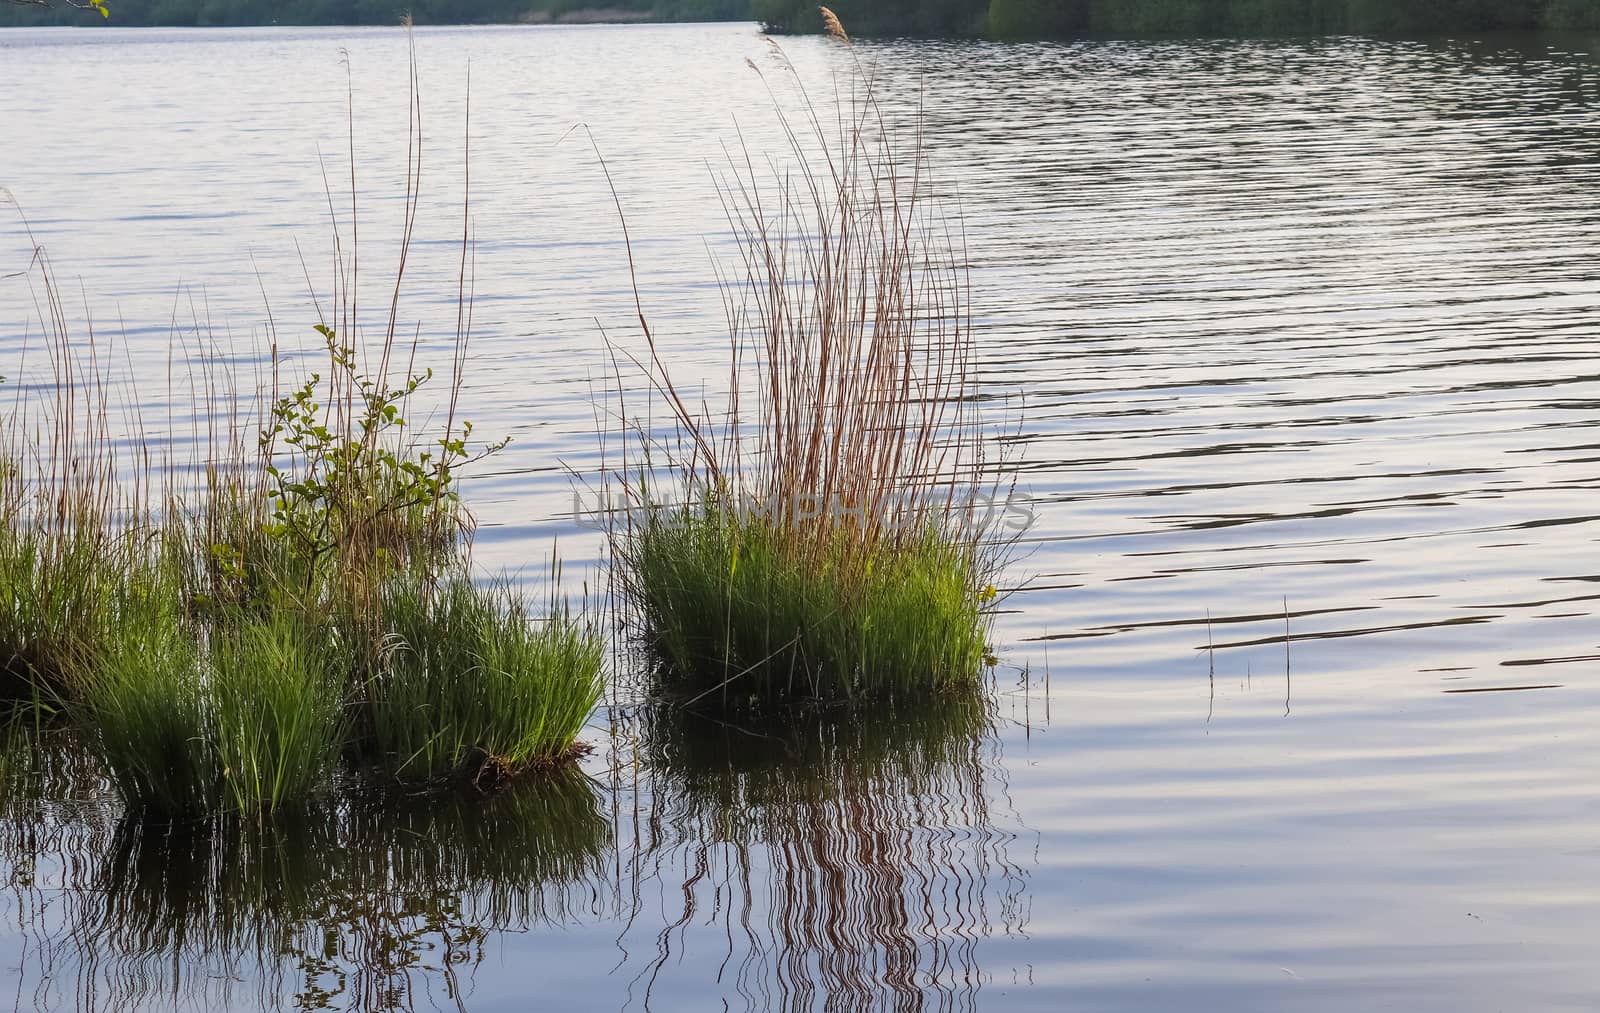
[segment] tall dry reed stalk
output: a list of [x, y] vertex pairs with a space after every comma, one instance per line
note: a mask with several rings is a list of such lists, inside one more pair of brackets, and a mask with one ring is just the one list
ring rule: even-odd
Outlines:
[[[15, 393], [10, 405], [0, 411], [0, 684], [0, 696], [11, 699], [50, 695], [60, 688], [75, 660], [106, 635], [114, 620], [117, 583], [140, 556], [153, 523], [149, 508], [154, 470], [148, 455], [120, 446], [112, 434], [117, 426], [107, 350], [91, 323], [83, 342], [69, 342], [69, 320], [49, 257], [38, 245], [20, 277], [29, 292], [41, 327], [38, 348], [25, 340], [19, 365], [33, 356], [45, 356], [48, 399], [25, 397], [23, 377], [14, 377]], [[28, 223], [18, 208], [17, 217], [26, 231]]]
[[819, 10], [821, 16], [824, 33], [828, 36], [848, 44], [850, 39], [838, 17], [831, 9], [822, 5]]

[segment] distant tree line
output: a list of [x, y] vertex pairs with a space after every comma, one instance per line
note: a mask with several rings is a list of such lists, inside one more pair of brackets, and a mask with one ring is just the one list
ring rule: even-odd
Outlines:
[[[839, 17], [850, 34], [857, 36], [891, 36], [898, 35], [934, 37], [980, 35], [986, 31], [990, 0], [839, 0], [827, 4]], [[822, 31], [818, 5], [808, 0], [753, 0], [753, 16], [767, 31], [777, 33], [812, 33]]]
[[987, 29], [998, 36], [1043, 36], [1088, 33], [1171, 33], [1193, 35], [1371, 33], [1600, 27], [1600, 0], [992, 0]]
[[68, 24], [203, 26], [286, 24], [395, 24], [407, 13], [419, 24], [509, 23], [527, 20], [556, 20], [576, 12], [601, 10], [665, 21], [751, 20], [750, 0], [106, 0], [110, 18], [67, 2], [32, 3], [0, 0], [0, 26]]
[[[1600, 0], [838, 0], [830, 5], [853, 35], [961, 36], [986, 34], [1006, 38], [1044, 38], [1091, 34], [1267, 35], [1280, 34], [1367, 33], [1550, 28], [1600, 28]], [[754, 17], [773, 32], [816, 32], [822, 29], [814, 0], [753, 0]]]
[[[1090, 34], [1252, 35], [1326, 33], [1365, 33], [1554, 28], [1600, 28], [1600, 0], [834, 0], [830, 3], [852, 35], [949, 37], [989, 35], [1007, 38], [1043, 38]], [[130, 25], [393, 24], [408, 12], [420, 24], [509, 22], [559, 19], [579, 12], [600, 10], [664, 21], [755, 20], [774, 33], [809, 33], [822, 29], [816, 0], [105, 0], [112, 14], [104, 23]], [[0, 25], [98, 23], [104, 20], [88, 0], [0, 0]]]

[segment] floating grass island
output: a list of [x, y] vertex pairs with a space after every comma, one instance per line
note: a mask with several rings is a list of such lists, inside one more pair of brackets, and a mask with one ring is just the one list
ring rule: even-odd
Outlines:
[[871, 70], [860, 66], [834, 123], [817, 117], [800, 88], [803, 123], [785, 122], [793, 165], [763, 176], [748, 153], [735, 152], [719, 185], [738, 246], [738, 267], [722, 273], [730, 334], [727, 410], [692, 409], [661, 360], [646, 322], [649, 383], [673, 421], [665, 435], [623, 412], [639, 462], [615, 474], [626, 507], [613, 514], [611, 549], [630, 626], [653, 659], [654, 687], [690, 705], [729, 707], [859, 703], [956, 692], [983, 677], [995, 579], [1005, 556], [1002, 497], [985, 474], [985, 434], [972, 408], [975, 377], [965, 252], [932, 198], [936, 189], [915, 123], [898, 136], [876, 106]]
[[[403, 410], [431, 376], [415, 374], [396, 387], [358, 371], [355, 352], [324, 329], [331, 370], [273, 405], [255, 440], [211, 448], [202, 488], [178, 494], [168, 482], [159, 513], [136, 498], [148, 475], [128, 476], [103, 433], [81, 444], [69, 394], [81, 381], [65, 379], [55, 401], [57, 443], [8, 449], [6, 495], [0, 543], [0, 652], [14, 699], [60, 713], [73, 723], [128, 807], [158, 816], [278, 811], [327, 791], [343, 768], [365, 785], [414, 793], [450, 788], [489, 792], [528, 771], [560, 765], [577, 754], [576, 736], [601, 695], [603, 651], [598, 629], [554, 600], [539, 618], [515, 589], [474, 583], [469, 558], [471, 520], [455, 491], [455, 469], [497, 449], [468, 445], [469, 424], [421, 440], [407, 431]], [[29, 475], [30, 462], [72, 460], [77, 467]]]
[[[146, 436], [135, 405], [120, 404], [96, 342], [71, 339], [48, 258], [40, 248], [29, 271], [44, 312], [51, 373], [0, 428], [0, 670], [7, 699], [70, 723], [128, 809], [153, 817], [257, 816], [301, 804], [344, 785], [414, 794], [495, 791], [523, 774], [563, 766], [582, 751], [576, 737], [600, 698], [604, 652], [598, 628], [553, 597], [539, 613], [512, 586], [478, 584], [469, 558], [474, 524], [456, 489], [458, 471], [505, 446], [481, 441], [456, 413], [469, 337], [468, 296], [462, 283], [450, 384], [436, 397], [432, 370], [413, 371], [416, 347], [398, 342], [396, 313], [420, 190], [419, 111], [413, 106], [405, 223], [389, 315], [364, 343], [352, 293], [357, 289], [355, 253], [335, 236], [336, 280], [331, 312], [315, 326], [321, 361], [293, 388], [281, 386], [277, 333], [271, 333], [271, 376], [253, 398], [237, 395], [227, 369], [210, 358], [198, 363], [197, 430], [210, 434], [193, 461], [175, 464], [172, 445]], [[125, 439], [112, 438], [115, 412], [134, 420]], [[430, 409], [444, 421], [429, 429], [408, 421]], [[471, 243], [462, 239], [462, 278], [466, 276]]]

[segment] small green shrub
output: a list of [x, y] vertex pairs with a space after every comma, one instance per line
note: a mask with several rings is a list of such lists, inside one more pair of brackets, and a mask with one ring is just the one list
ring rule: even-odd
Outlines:
[[[314, 583], [313, 573], [326, 564], [358, 567], [380, 558], [409, 559], [451, 554], [460, 517], [453, 477], [455, 468], [499, 451], [507, 441], [487, 446], [475, 454], [468, 447], [473, 425], [463, 421], [459, 435], [448, 431], [427, 450], [408, 445], [403, 437], [408, 423], [403, 413], [413, 396], [434, 376], [431, 370], [411, 375], [392, 388], [385, 376], [371, 377], [358, 368], [354, 346], [342, 343], [333, 328], [318, 324], [333, 369], [329, 381], [314, 373], [304, 385], [274, 402], [271, 423], [260, 435], [260, 455], [267, 476], [271, 515], [265, 531], [290, 550], [307, 570], [308, 587]], [[281, 464], [276, 452], [279, 439], [289, 448], [287, 462]], [[330, 424], [330, 402], [340, 402], [331, 416], [344, 422]]]

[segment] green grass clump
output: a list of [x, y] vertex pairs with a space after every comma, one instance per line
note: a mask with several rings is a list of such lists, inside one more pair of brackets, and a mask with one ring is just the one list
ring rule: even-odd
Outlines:
[[628, 558], [651, 644], [673, 689], [697, 699], [728, 703], [810, 698], [833, 701], [942, 692], [971, 683], [983, 663], [987, 625], [977, 584], [977, 560], [967, 547], [932, 531], [920, 538], [862, 544], [840, 536], [819, 545], [798, 541], [758, 514], [735, 511], [707, 501], [692, 507], [656, 511], [638, 530]]
[[[454, 488], [454, 468], [496, 451], [502, 444], [468, 449], [469, 422], [450, 423], [433, 441], [409, 435], [402, 410], [432, 374], [411, 373], [400, 384], [359, 371], [356, 350], [321, 326], [331, 371], [277, 400], [254, 440], [240, 418], [229, 420], [227, 441], [211, 446], [200, 486], [180, 486], [168, 475], [157, 511], [146, 483], [125, 490], [107, 440], [94, 436], [89, 477], [0, 465], [0, 654], [12, 699], [50, 698], [75, 715], [122, 799], [145, 813], [184, 816], [275, 811], [321, 793], [339, 759], [371, 747], [381, 766], [406, 781], [432, 785], [463, 778], [487, 789], [517, 771], [571, 755], [575, 736], [599, 697], [601, 648], [594, 633], [561, 612], [539, 628], [530, 627], [519, 599], [508, 593], [475, 591], [468, 579], [471, 521]], [[59, 436], [50, 446], [0, 460], [72, 462], [76, 445]], [[71, 420], [74, 402], [59, 390], [57, 413]]]
[[344, 681], [347, 668], [339, 652], [318, 631], [306, 629], [303, 617], [281, 614], [267, 619], [248, 621], [215, 635], [211, 651], [212, 669], [206, 695], [212, 710], [212, 727], [226, 795], [224, 807], [243, 812], [276, 808], [308, 798], [324, 787], [342, 738]]
[[437, 586], [419, 581], [398, 581], [387, 589], [380, 607], [381, 647], [362, 692], [365, 747], [379, 768], [402, 783], [458, 783], [486, 790], [529, 768], [565, 759], [573, 753], [577, 734], [600, 697], [603, 648], [595, 629], [558, 608], [538, 624], [532, 624], [520, 599], [505, 589], [481, 590], [464, 577], [454, 577]]
[[119, 795], [132, 807], [157, 815], [193, 815], [221, 811], [249, 813], [275, 810], [313, 796], [326, 785], [340, 739], [342, 719], [341, 672], [330, 660], [330, 651], [296, 617], [242, 618], [236, 625], [205, 633], [184, 620], [175, 597], [157, 587], [135, 588], [128, 593], [107, 651], [85, 663], [70, 710], [76, 713]]
[[171, 814], [202, 812], [215, 807], [220, 789], [215, 739], [207, 734], [207, 710], [201, 674], [201, 650], [193, 632], [185, 626], [172, 597], [149, 587], [130, 591], [104, 653], [86, 662], [77, 681], [78, 698], [72, 707], [119, 795], [131, 806]]
[[27, 699], [42, 691], [50, 695], [63, 689], [75, 659], [103, 648], [112, 631], [114, 590], [122, 583], [126, 552], [97, 533], [69, 527], [53, 530], [26, 527], [7, 518], [0, 528], [0, 697], [9, 700]]

